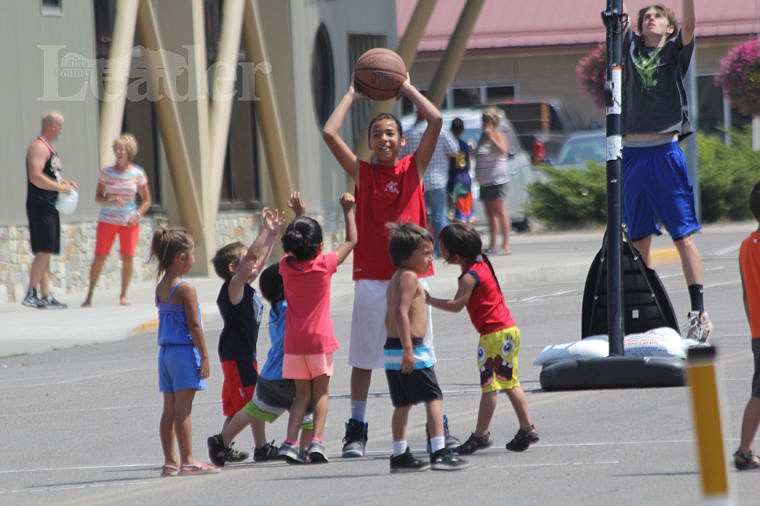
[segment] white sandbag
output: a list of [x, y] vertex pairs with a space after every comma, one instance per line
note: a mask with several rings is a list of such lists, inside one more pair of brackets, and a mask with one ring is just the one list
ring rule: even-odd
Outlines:
[[608, 355], [608, 346], [607, 336], [591, 336], [583, 340], [546, 346], [539, 354], [532, 365], [543, 365], [557, 360], [599, 357], [604, 357]]
[[649, 357], [673, 357], [685, 359], [685, 354], [683, 341], [677, 331], [669, 327], [661, 327], [642, 333], [629, 334], [624, 337], [624, 348], [626, 356]]

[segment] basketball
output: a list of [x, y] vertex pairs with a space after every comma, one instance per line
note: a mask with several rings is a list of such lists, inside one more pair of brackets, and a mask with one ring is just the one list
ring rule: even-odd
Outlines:
[[356, 89], [371, 99], [376, 100], [388, 100], [396, 97], [399, 89], [408, 76], [404, 60], [395, 52], [386, 48], [374, 48], [363, 53], [356, 62], [355, 72], [354, 76]]

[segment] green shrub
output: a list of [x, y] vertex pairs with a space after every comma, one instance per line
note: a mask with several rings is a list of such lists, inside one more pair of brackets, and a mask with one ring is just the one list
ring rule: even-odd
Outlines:
[[[747, 206], [748, 194], [753, 185], [760, 180], [760, 152], [752, 151], [750, 131], [731, 133], [732, 143], [729, 147], [723, 143], [722, 137], [699, 134], [697, 139], [698, 165], [701, 199], [701, 221], [705, 223], [744, 220], [752, 218]], [[605, 225], [607, 220], [606, 167], [589, 161], [589, 170], [574, 169], [562, 170], [547, 166], [538, 168], [546, 177], [546, 182], [531, 184], [528, 189], [531, 199], [528, 208], [528, 215], [550, 228], [575, 228], [593, 225]]]
[[607, 209], [605, 167], [589, 161], [589, 170], [571, 169], [562, 170], [549, 166], [537, 168], [546, 175], [547, 181], [530, 185], [528, 189], [531, 198], [528, 209], [529, 215], [535, 217], [549, 228], [574, 228], [606, 223], [606, 213]]
[[754, 184], [760, 180], [760, 152], [753, 151], [751, 145], [751, 133], [746, 132], [732, 133], [732, 144], [727, 147], [719, 137], [703, 135], [698, 136], [697, 143], [699, 166], [698, 165], [701, 199], [702, 221], [707, 223], [724, 220], [737, 220], [752, 219], [747, 205], [749, 192]]

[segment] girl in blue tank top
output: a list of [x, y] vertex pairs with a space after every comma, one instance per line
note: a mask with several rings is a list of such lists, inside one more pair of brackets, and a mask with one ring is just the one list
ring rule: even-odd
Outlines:
[[[219, 472], [221, 468], [195, 460], [192, 453], [191, 410], [196, 391], [206, 389], [205, 380], [209, 375], [209, 360], [199, 307], [195, 288], [183, 281], [183, 277], [195, 263], [193, 238], [183, 229], [174, 228], [170, 229], [158, 228], [154, 234], [151, 245], [151, 257], [157, 260], [159, 281], [156, 288], [155, 298], [159, 314], [158, 343], [160, 347], [158, 360], [159, 388], [163, 396], [163, 409], [159, 429], [161, 444], [165, 455], [161, 476], [175, 476], [179, 474], [201, 474]], [[179, 453], [178, 458], [174, 441], [175, 437]]]

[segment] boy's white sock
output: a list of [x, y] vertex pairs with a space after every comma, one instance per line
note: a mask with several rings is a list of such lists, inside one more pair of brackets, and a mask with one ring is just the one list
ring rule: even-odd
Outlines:
[[366, 400], [351, 400], [351, 418], [360, 422], [364, 422], [367, 402]]
[[430, 438], [430, 441], [432, 453], [434, 453], [441, 449], [445, 448], [445, 436], [436, 436]]
[[407, 442], [406, 440], [403, 440], [399, 441], [393, 441], [393, 451], [392, 456], [397, 456], [402, 454], [406, 451], [407, 447]]

